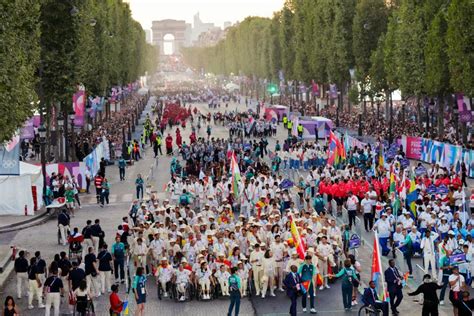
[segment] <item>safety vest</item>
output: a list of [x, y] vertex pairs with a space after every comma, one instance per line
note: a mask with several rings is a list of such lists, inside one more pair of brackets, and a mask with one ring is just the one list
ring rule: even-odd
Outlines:
[[298, 128], [298, 132], [301, 133], [303, 132], [303, 126], [300, 125], [296, 128]]
[[161, 145], [162, 141], [161, 142], [161, 137], [159, 136], [157, 136], [156, 141], [157, 145]]
[[283, 121], [284, 124], [286, 124], [288, 120], [289, 119], [285, 116], [284, 116], [282, 121]]
[[288, 121], [287, 125], [288, 129], [291, 129], [293, 124], [293, 122], [292, 121]]

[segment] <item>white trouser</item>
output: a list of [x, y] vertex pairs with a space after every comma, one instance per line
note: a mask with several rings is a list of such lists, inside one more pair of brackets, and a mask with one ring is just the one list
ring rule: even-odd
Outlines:
[[111, 271], [99, 271], [100, 281], [101, 285], [101, 289], [102, 293], [106, 293], [106, 291], [110, 291], [111, 287], [111, 281], [112, 275]]
[[86, 276], [86, 280], [92, 295], [94, 297], [98, 296], [100, 294], [100, 290], [99, 281], [97, 277], [93, 277], [90, 274]]
[[65, 226], [61, 224], [57, 225], [59, 226], [60, 233], [63, 244], [67, 244], [67, 231], [69, 228], [69, 226], [67, 225]]
[[241, 279], [241, 294], [242, 296], [246, 296], [247, 288], [248, 284], [248, 280], [246, 277], [245, 279]]
[[29, 288], [28, 301], [28, 305], [32, 305], [35, 295], [38, 302], [38, 305], [42, 305], [43, 304], [42, 299], [42, 287], [40, 287], [38, 286], [38, 282], [35, 280], [29, 280]]
[[202, 292], [209, 294], [210, 290], [210, 280], [208, 279], [201, 279], [200, 278], [199, 283], [201, 287]]
[[186, 283], [177, 283], [177, 289], [180, 294], [185, 294], [186, 288]]
[[[99, 242], [100, 238], [95, 236], [92, 236], [92, 240], [93, 246], [95, 250], [96, 255], [99, 251]], [[88, 254], [88, 251], [87, 252]]]
[[60, 293], [58, 292], [54, 292], [56, 293], [47, 293], [46, 296], [46, 301], [45, 316], [49, 316], [50, 314], [51, 305], [53, 305], [54, 311], [54, 316], [59, 316], [60, 306]]
[[278, 288], [281, 289], [282, 289], [283, 285], [283, 281], [285, 277], [284, 265], [283, 262], [277, 262], [276, 273], [276, 275], [278, 279]]
[[256, 294], [259, 295], [261, 291], [261, 286], [262, 282], [261, 281], [263, 274], [263, 270], [261, 266], [257, 266], [255, 264], [252, 268], [253, 272], [254, 283], [256, 291]]
[[229, 295], [229, 290], [228, 281], [226, 280], [219, 280], [219, 282], [221, 289], [222, 295], [224, 295], [229, 296], [230, 294]]
[[171, 280], [169, 279], [159, 279], [159, 281], [163, 290], [163, 292], [166, 292], [166, 284]]
[[22, 288], [24, 287], [28, 288], [28, 276], [26, 272], [21, 272], [16, 274], [17, 284], [17, 294], [18, 298], [21, 298], [22, 296]]
[[428, 270], [429, 272], [430, 263], [431, 265], [432, 275], [435, 280], [437, 278], [436, 271], [436, 264], [435, 255], [433, 254], [424, 254], [423, 258], [425, 274], [429, 273]]
[[262, 295], [265, 295], [268, 289], [270, 290], [270, 294], [273, 295], [274, 293], [274, 275], [264, 275], [264, 277], [262, 277]]
[[323, 284], [324, 286], [328, 285], [328, 276], [327, 278], [328, 270], [328, 263], [327, 261], [319, 260], [318, 265], [319, 271], [323, 277]]

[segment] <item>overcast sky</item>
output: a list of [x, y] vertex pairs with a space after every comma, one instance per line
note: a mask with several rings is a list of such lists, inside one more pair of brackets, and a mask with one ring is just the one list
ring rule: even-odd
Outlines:
[[282, 8], [284, 0], [131, 0], [131, 8], [134, 19], [140, 22], [144, 29], [150, 29], [152, 21], [156, 20], [169, 19], [185, 20], [192, 23], [194, 14], [200, 12], [200, 17], [203, 22], [210, 22], [214, 23], [218, 26], [222, 27], [224, 22], [229, 21], [233, 23], [237, 21], [241, 21], [248, 16], [254, 16], [271, 17], [274, 11], [278, 11]]

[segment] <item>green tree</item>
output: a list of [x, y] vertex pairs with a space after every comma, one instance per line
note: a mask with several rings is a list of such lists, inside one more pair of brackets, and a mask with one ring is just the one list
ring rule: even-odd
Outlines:
[[[387, 16], [387, 9], [384, 0], [360, 0], [357, 4], [353, 24], [353, 52], [354, 52], [356, 76], [359, 83], [361, 97], [364, 98], [364, 104], [365, 105], [365, 97], [368, 92], [369, 76], [369, 72], [371, 65], [371, 56], [373, 52], [377, 47], [379, 36], [386, 32]], [[364, 105], [364, 111], [365, 111], [366, 107]]]
[[37, 70], [39, 56], [39, 27], [40, 7], [38, 2], [34, 0], [19, 0], [15, 1], [5, 0], [0, 0], [0, 16], [2, 27], [0, 34], [0, 142], [8, 141], [32, 114], [35, 109], [29, 102], [38, 100], [34, 89], [36, 81], [35, 74]]
[[456, 91], [463, 92], [467, 95], [473, 96], [474, 92], [474, 30], [472, 22], [472, 18], [474, 15], [474, 2], [467, 0], [452, 0], [447, 11], [447, 33], [446, 38], [448, 62], [449, 62], [450, 80], [452, 88]]

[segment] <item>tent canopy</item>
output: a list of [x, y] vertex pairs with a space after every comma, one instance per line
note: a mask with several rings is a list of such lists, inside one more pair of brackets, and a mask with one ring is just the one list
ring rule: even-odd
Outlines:
[[[0, 176], [0, 215], [25, 215], [25, 208], [27, 215], [34, 215], [35, 207], [40, 208], [42, 204], [43, 177], [42, 176], [41, 168], [42, 167], [26, 163], [20, 161], [20, 176]], [[36, 190], [36, 198], [35, 200], [32, 193]]]

